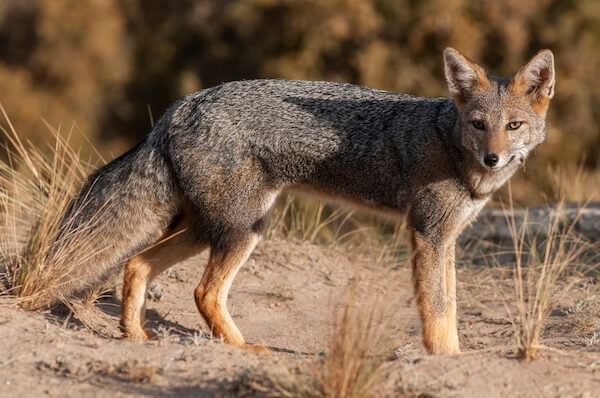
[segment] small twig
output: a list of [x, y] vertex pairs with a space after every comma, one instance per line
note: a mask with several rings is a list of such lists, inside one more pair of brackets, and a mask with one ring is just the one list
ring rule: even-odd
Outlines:
[[578, 365], [585, 369], [589, 368], [593, 368], [597, 365], [600, 365], [600, 358], [599, 360], [595, 360], [591, 362], [592, 363], [586, 365], [581, 363], [582, 362], [578, 362]]
[[2, 362], [0, 362], [0, 367], [6, 366], [7, 365], [13, 362], [17, 359], [17, 357], [14, 357], [10, 358]]

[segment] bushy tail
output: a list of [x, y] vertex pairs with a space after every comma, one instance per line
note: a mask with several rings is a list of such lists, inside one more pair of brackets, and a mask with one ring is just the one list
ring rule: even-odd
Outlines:
[[72, 270], [67, 276], [60, 290], [61, 297], [85, 290], [118, 271], [120, 265], [128, 258], [154, 242], [166, 231], [170, 223], [180, 210], [180, 202], [177, 188], [164, 155], [147, 138], [125, 154], [111, 162], [94, 173], [69, 205], [58, 229], [56, 240], [48, 259], [49, 262], [69, 260], [73, 265]]

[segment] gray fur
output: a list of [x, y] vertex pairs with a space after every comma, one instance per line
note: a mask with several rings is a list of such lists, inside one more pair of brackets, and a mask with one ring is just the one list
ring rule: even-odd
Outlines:
[[[410, 206], [414, 226], [424, 233], [433, 233], [440, 220], [449, 217], [464, 200], [487, 199], [494, 189], [481, 193], [468, 179], [474, 167], [485, 177], [486, 172], [461, 145], [461, 127], [454, 101], [449, 98], [421, 98], [346, 84], [321, 82], [273, 80], [253, 80], [225, 83], [216, 87], [191, 94], [176, 102], [164, 115], [145, 139], [133, 149], [94, 173], [75, 202], [82, 208], [70, 226], [75, 227], [101, 209], [102, 229], [108, 232], [97, 235], [98, 247], [110, 246], [110, 253], [95, 260], [103, 267], [119, 264], [161, 236], [174, 218], [188, 205], [198, 239], [217, 245], [229, 235], [261, 226], [266, 212], [263, 206], [265, 195], [287, 188], [306, 187], [332, 197], [353, 202], [388, 213], [404, 213]], [[432, 154], [438, 154], [433, 170], [429, 164]], [[448, 202], [448, 188], [453, 199]]]
[[[232, 82], [185, 96], [170, 107], [146, 138], [133, 149], [93, 174], [66, 214], [57, 245], [68, 244], [70, 233], [97, 215], [93, 245], [99, 253], [94, 259], [95, 267], [107, 273], [128, 258], [153, 243], [183, 216], [199, 246], [211, 246], [211, 256], [238, 250], [247, 237], [262, 231], [275, 196], [285, 190], [302, 190], [394, 215], [407, 214], [415, 253], [413, 277], [425, 330], [425, 342], [429, 352], [457, 352], [458, 346], [455, 323], [454, 241], [492, 195], [520, 166], [530, 151], [544, 139], [545, 102], [534, 112], [529, 94], [518, 91], [530, 84], [555, 84], [535, 68], [553, 63], [532, 62], [516, 83], [488, 75], [453, 49], [445, 52], [447, 78], [454, 98], [421, 98], [346, 84], [307, 81], [257, 80]], [[497, 141], [498, 134], [507, 134], [506, 145], [501, 141], [501, 167], [489, 168], [480, 160], [488, 142]], [[526, 122], [518, 134], [506, 132], [505, 125], [516, 117]], [[478, 118], [486, 123], [486, 131], [476, 131], [471, 119]], [[214, 289], [208, 276], [203, 288]], [[434, 320], [448, 317], [446, 327]], [[202, 300], [203, 289], [197, 288], [197, 299]], [[218, 283], [230, 284], [229, 276]], [[553, 57], [548, 50], [542, 56]]]

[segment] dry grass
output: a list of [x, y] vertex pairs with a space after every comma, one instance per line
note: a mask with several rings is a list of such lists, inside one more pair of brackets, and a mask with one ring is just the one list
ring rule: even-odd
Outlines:
[[408, 232], [409, 228], [406, 218], [402, 218], [393, 225], [391, 232], [388, 232], [388, 225], [384, 222], [375, 223], [372, 234], [365, 240], [367, 249], [374, 258], [376, 264], [388, 268], [392, 268], [407, 264], [410, 257], [410, 250], [408, 242]]
[[366, 230], [358, 224], [353, 211], [342, 207], [328, 205], [322, 202], [304, 198], [300, 199], [289, 193], [275, 209], [272, 216], [266, 233], [267, 237], [281, 236], [287, 239], [292, 239], [309, 242], [315, 244], [339, 245], [350, 240], [355, 236]]
[[9, 127], [2, 130], [8, 142], [6, 146], [6, 161], [0, 162], [0, 250], [3, 272], [4, 288], [0, 294], [17, 297], [17, 302], [27, 308], [37, 308], [48, 305], [57, 299], [64, 299], [65, 289], [78, 278], [83, 278], [81, 269], [97, 254], [89, 246], [90, 231], [97, 221], [93, 220], [63, 237], [65, 241], [57, 242], [57, 233], [70, 201], [78, 190], [91, 168], [90, 163], [83, 160], [77, 151], [72, 150], [67, 143], [71, 132], [64, 138], [60, 130], [47, 125], [54, 141], [46, 148], [36, 148], [30, 143], [22, 142], [6, 114], [0, 106], [3, 115]]
[[388, 357], [387, 335], [389, 325], [386, 321], [390, 308], [389, 295], [375, 286], [384, 286], [381, 280], [366, 282], [367, 287], [361, 292], [359, 279], [354, 279], [349, 288], [347, 297], [340, 314], [337, 316], [328, 350], [323, 359], [311, 365], [312, 371], [308, 376], [287, 371], [284, 375], [270, 376], [278, 394], [284, 397], [293, 398], [319, 397], [324, 398], [352, 398], [376, 396], [383, 382], [382, 367]]
[[600, 199], [600, 169], [591, 170], [584, 167], [584, 162], [577, 163], [569, 163], [558, 166], [548, 167], [547, 175], [549, 176], [550, 183], [553, 193], [553, 201], [559, 202], [563, 199], [570, 201], [584, 202]]
[[[519, 357], [529, 360], [537, 358], [539, 349], [543, 347], [540, 343], [540, 338], [547, 318], [555, 302], [557, 283], [567, 269], [572, 270], [576, 267], [589, 245], [576, 235], [574, 229], [577, 218], [565, 226], [561, 220], [561, 211], [564, 207], [564, 200], [558, 206], [549, 224], [543, 226], [543, 232], [538, 236], [528, 236], [528, 224], [527, 216], [519, 226], [516, 221], [511, 201], [507, 210], [507, 220], [512, 237], [515, 257], [514, 272], [514, 299], [517, 313], [513, 316], [507, 305], [507, 309], [515, 327], [516, 344]], [[561, 286], [563, 294], [568, 290], [569, 286]]]
[[493, 207], [499, 208], [510, 200], [514, 200], [518, 207], [534, 206], [545, 203], [555, 203], [564, 200], [570, 202], [600, 201], [600, 166], [590, 167], [584, 160], [572, 161], [565, 160], [559, 163], [546, 166], [540, 166], [527, 168], [526, 173], [518, 173], [510, 180], [513, 188], [509, 199], [508, 186], [502, 187], [490, 202]]
[[276, 205], [269, 223], [266, 234], [266, 238], [280, 237], [286, 239], [297, 240], [319, 245], [332, 246], [341, 246], [355, 253], [366, 255], [373, 259], [374, 264], [392, 268], [404, 263], [409, 255], [406, 218], [402, 218], [394, 222], [374, 215], [357, 212], [350, 208], [343, 206], [329, 204], [309, 198], [298, 198], [293, 195], [287, 195]]

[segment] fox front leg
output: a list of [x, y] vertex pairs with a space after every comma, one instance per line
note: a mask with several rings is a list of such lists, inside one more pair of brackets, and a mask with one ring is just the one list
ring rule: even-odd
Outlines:
[[413, 270], [413, 281], [416, 299], [423, 327], [423, 342], [429, 354], [452, 354], [460, 352], [457, 330], [456, 317], [455, 275], [454, 260], [454, 244], [441, 244], [430, 239], [413, 230], [411, 234]]

